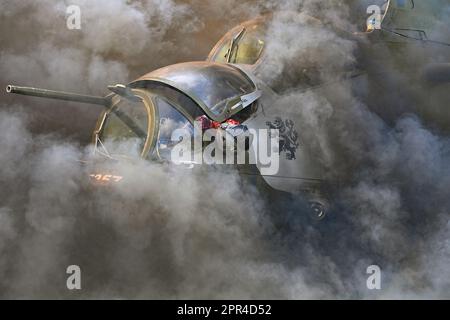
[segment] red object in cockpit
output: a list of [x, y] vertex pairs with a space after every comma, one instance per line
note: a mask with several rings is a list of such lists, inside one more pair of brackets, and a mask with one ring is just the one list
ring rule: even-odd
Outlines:
[[219, 122], [210, 120], [206, 115], [205, 115], [198, 117], [195, 122], [199, 122], [203, 131], [205, 131], [211, 129], [216, 129], [220, 128], [224, 124], [234, 126], [240, 125], [240, 122], [236, 121], [237, 120], [230, 119], [226, 120], [223, 124]]

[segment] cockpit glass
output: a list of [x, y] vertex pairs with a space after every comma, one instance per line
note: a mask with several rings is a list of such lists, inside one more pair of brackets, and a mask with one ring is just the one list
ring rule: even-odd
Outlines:
[[159, 128], [158, 139], [156, 145], [156, 152], [159, 158], [168, 161], [172, 160], [171, 154], [174, 147], [178, 144], [184, 142], [182, 137], [174, 141], [173, 138], [177, 131], [184, 137], [193, 137], [194, 128], [190, 121], [171, 104], [167, 101], [160, 98], [156, 98], [156, 104], [159, 115]]
[[116, 156], [139, 157], [143, 151], [148, 135], [148, 129], [149, 123], [148, 112], [143, 102], [134, 102], [124, 99], [105, 115], [104, 123], [98, 138], [97, 144], [97, 148], [112, 157]]
[[232, 66], [217, 64], [210, 65], [198, 65], [194, 70], [190, 64], [185, 70], [177, 69], [175, 73], [168, 69], [161, 69], [160, 73], [158, 77], [167, 79], [177, 84], [193, 94], [203, 102], [213, 114], [220, 115], [225, 109], [226, 103], [230, 100], [255, 91], [254, 85], [238, 70]]
[[[210, 116], [222, 120], [227, 116], [226, 112], [231, 110], [227, 108], [232, 107], [240, 102], [242, 96], [254, 93], [257, 89], [256, 85], [246, 73], [236, 66], [229, 64], [206, 62], [191, 62], [189, 63], [182, 63], [159, 69], [147, 75], [145, 79], [151, 80], [154, 83], [163, 83], [167, 86], [175, 88], [185, 96], [184, 100], [191, 100], [197, 109], [202, 109]], [[183, 109], [187, 109], [188, 114], [197, 113], [192, 117], [201, 116], [190, 107], [185, 107], [186, 103], [179, 100], [171, 98], [171, 101], [176, 101], [179, 105], [183, 105]]]
[[[210, 110], [213, 114], [218, 115], [222, 114], [224, 112], [227, 105], [228, 101], [246, 94], [253, 91], [254, 89], [251, 83], [236, 71], [232, 73], [228, 70], [226, 71], [222, 71], [218, 73], [218, 81], [214, 87], [209, 88], [208, 92], [210, 93], [206, 95], [205, 100], [208, 102], [207, 105], [211, 105]], [[199, 93], [202, 88], [198, 88]]]
[[216, 62], [253, 65], [253, 64], [257, 63], [261, 56], [265, 46], [265, 28], [264, 24], [255, 24], [247, 27], [243, 27], [235, 32], [229, 37], [223, 40], [212, 60]]

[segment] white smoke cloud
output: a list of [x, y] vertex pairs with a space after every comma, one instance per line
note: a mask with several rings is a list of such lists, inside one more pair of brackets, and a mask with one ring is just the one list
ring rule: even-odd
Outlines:
[[[450, 142], [447, 136], [430, 130], [418, 116], [402, 116], [387, 122], [371, 110], [348, 83], [339, 82], [319, 92], [303, 92], [294, 81], [296, 76], [311, 76], [310, 70], [317, 71], [318, 80], [337, 80], [340, 73], [355, 62], [355, 43], [344, 38], [334, 28], [308, 25], [306, 15], [288, 15], [280, 12], [271, 23], [267, 63], [261, 71], [266, 80], [290, 85], [290, 89], [281, 96], [278, 105], [298, 112], [304, 137], [327, 170], [328, 178], [343, 181], [335, 191], [336, 209], [329, 221], [316, 226], [306, 219], [300, 198], [288, 197], [283, 201], [269, 201], [235, 172], [193, 172], [142, 162], [115, 165], [112, 169], [127, 177], [122, 183], [110, 188], [92, 188], [86, 179], [95, 169], [76, 161], [89, 157], [89, 149], [52, 134], [37, 134], [29, 130], [33, 115], [28, 106], [21, 108], [3, 103], [0, 117], [0, 296], [8, 298], [282, 298], [299, 299], [322, 298], [443, 298], [449, 297], [448, 256], [449, 228], [447, 191], [450, 185], [449, 158]], [[64, 31], [66, 2], [42, 1], [38, 4], [27, 1], [8, 1], [1, 4], [2, 30], [15, 30], [1, 33], [0, 72], [4, 81], [68, 90], [101, 94], [106, 84], [126, 81], [158, 66], [183, 60], [187, 57], [201, 58], [225, 29], [245, 18], [266, 10], [300, 10], [344, 28], [357, 28], [350, 24], [352, 11], [340, 1], [284, 1], [274, 4], [263, 1], [250, 4], [237, 1], [220, 1], [205, 5], [203, 1], [72, 1], [81, 6], [84, 18], [81, 32]], [[383, 269], [383, 291], [370, 294], [365, 286], [366, 267], [375, 262]], [[83, 290], [79, 293], [68, 292], [65, 286], [65, 267], [76, 263], [82, 268]], [[65, 126], [69, 126], [75, 115], [57, 118]], [[223, 16], [223, 11], [230, 14], [218, 22], [210, 22], [211, 17]]]

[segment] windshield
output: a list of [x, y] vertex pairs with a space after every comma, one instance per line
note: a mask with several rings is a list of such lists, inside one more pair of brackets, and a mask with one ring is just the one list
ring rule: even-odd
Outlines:
[[180, 129], [184, 134], [182, 135], [190, 135], [191, 137], [194, 132], [194, 128], [187, 118], [183, 115], [173, 106], [167, 101], [159, 97], [155, 99], [157, 108], [159, 115], [159, 128], [158, 139], [156, 145], [156, 150], [157, 156], [161, 159], [171, 161], [172, 150], [175, 146], [183, 141], [182, 137], [174, 141], [173, 141], [172, 137], [176, 130]]
[[134, 102], [124, 99], [104, 115], [103, 125], [97, 140], [97, 149], [102, 152], [111, 157], [118, 156], [139, 157], [143, 151], [148, 135], [149, 118], [147, 110], [143, 102]]
[[223, 39], [221, 44], [218, 47], [211, 60], [216, 62], [240, 64], [247, 64], [252, 65], [257, 63], [261, 56], [264, 49], [265, 43], [264, 39], [265, 33], [265, 26], [262, 24], [255, 24], [245, 27], [240, 27]]
[[163, 68], [150, 73], [147, 77], [172, 84], [178, 88], [199, 100], [208, 110], [214, 116], [219, 116], [223, 114], [229, 101], [254, 92], [256, 88], [252, 81], [239, 69], [230, 65], [205, 62], [192, 62], [188, 63], [179, 64]]

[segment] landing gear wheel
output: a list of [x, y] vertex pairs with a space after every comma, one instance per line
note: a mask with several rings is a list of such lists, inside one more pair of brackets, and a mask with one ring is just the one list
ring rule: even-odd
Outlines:
[[309, 204], [309, 214], [311, 218], [315, 221], [322, 221], [327, 215], [329, 210], [329, 206], [325, 203], [324, 202], [315, 200], [316, 201], [310, 201]]

